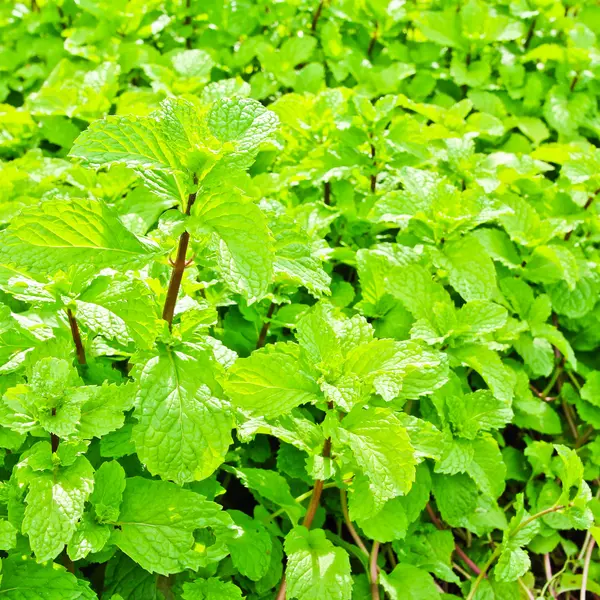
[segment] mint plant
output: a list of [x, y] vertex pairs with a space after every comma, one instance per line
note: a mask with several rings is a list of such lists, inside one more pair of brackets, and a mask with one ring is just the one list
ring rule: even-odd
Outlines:
[[202, 2], [29, 0], [0, 6], [0, 597], [9, 600], [442, 600], [582, 599], [600, 596], [600, 415], [598, 206], [599, 174], [597, 82], [600, 11], [595, 2], [442, 0], [428, 2]]

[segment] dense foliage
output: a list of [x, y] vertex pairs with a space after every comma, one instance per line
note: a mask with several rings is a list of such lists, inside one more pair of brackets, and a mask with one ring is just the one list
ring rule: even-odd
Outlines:
[[0, 598], [8, 600], [283, 600], [390, 600], [584, 598], [600, 594], [600, 437], [600, 221], [596, 196], [600, 191], [600, 7], [595, 1], [517, 0], [5, 0], [0, 7], [0, 283]]

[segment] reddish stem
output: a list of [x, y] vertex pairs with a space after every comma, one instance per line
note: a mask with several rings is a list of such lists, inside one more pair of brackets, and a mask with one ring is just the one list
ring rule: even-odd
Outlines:
[[[177, 300], [184, 271], [187, 265], [186, 257], [190, 236], [188, 232], [184, 231], [180, 237], [176, 259], [173, 263], [173, 267], [163, 310], [162, 317], [168, 324], [171, 330]], [[196, 192], [189, 195], [185, 214], [189, 216], [193, 205], [196, 199]]]
[[[375, 173], [371, 175], [370, 180], [370, 189], [371, 193], [375, 193], [376, 189], [376, 175]], [[373, 160], [373, 168], [376, 169], [376, 163], [375, 159], [376, 153], [375, 147], [372, 143], [370, 146], [370, 151], [371, 157]]]
[[329, 205], [330, 205], [331, 187], [331, 185], [329, 181], [325, 182], [324, 183], [324, 204]]
[[369, 556], [369, 552], [366, 546], [362, 540], [360, 536], [354, 527], [349, 515], [347, 499], [347, 494], [346, 490], [342, 489], [340, 491], [340, 499], [342, 511], [345, 523], [348, 530], [355, 543], [366, 556]]
[[369, 568], [371, 584], [370, 583], [371, 590], [371, 594], [372, 600], [380, 600], [379, 587], [378, 581], [379, 577], [379, 570], [377, 564], [378, 553], [379, 553], [380, 542], [374, 541], [370, 557]]
[[375, 24], [375, 28], [371, 38], [370, 41], [367, 52], [368, 57], [371, 58], [374, 47], [376, 42], [378, 38], [378, 29], [379, 25], [377, 21]]
[[314, 33], [316, 30], [317, 25], [322, 12], [323, 7], [324, 3], [324, 0], [321, 0], [318, 7], [313, 16], [312, 22], [311, 25], [311, 31]]
[[67, 314], [72, 336], [75, 345], [78, 362], [81, 366], [86, 364], [86, 359], [85, 350], [81, 338], [80, 332], [77, 321], [71, 309], [67, 309]]
[[[479, 575], [481, 571], [478, 566], [474, 563], [462, 549], [459, 545], [455, 543], [454, 550], [460, 557], [467, 566], [477, 575]], [[445, 526], [439, 518], [435, 513], [429, 503], [426, 506], [426, 510], [432, 522], [436, 527], [437, 529], [444, 530]]]
[[[310, 529], [319, 505], [324, 483], [323, 480], [316, 480], [313, 489], [308, 509], [303, 521], [303, 526]], [[285, 600], [286, 596], [286, 580], [284, 575], [281, 581], [277, 596], [275, 600]], [[331, 454], [331, 439], [327, 438], [324, 443], [322, 454], [323, 458], [330, 458]], [[332, 404], [330, 403], [328, 408], [332, 409]]]
[[277, 307], [277, 305], [273, 302], [271, 302], [266, 315], [265, 320], [260, 331], [258, 339], [256, 346], [257, 349], [263, 347], [265, 343], [268, 332], [270, 327], [271, 319]]

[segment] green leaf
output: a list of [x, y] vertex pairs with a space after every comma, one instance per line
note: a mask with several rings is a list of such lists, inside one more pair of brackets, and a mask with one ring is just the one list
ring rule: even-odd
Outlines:
[[[202, 496], [171, 483], [144, 479], [140, 477], [127, 479], [118, 521], [114, 524], [119, 525], [113, 532], [111, 540], [145, 570], [166, 575], [177, 573], [189, 568], [196, 569], [207, 560], [218, 560], [226, 554], [218, 540], [219, 535], [225, 530], [231, 527], [231, 521], [218, 504], [205, 500]], [[207, 548], [195, 541], [194, 532], [209, 526], [217, 537], [217, 543]]]
[[369, 485], [375, 499], [381, 504], [390, 499], [408, 493], [415, 479], [415, 469], [416, 461], [413, 449], [406, 429], [391, 410], [379, 408], [365, 408], [357, 407], [342, 420], [341, 427], [337, 430], [341, 442], [349, 447], [354, 459], [369, 480]]
[[42, 472], [30, 480], [22, 529], [29, 538], [30, 545], [38, 561], [43, 562], [59, 555], [65, 544], [69, 542], [75, 531], [79, 520], [83, 514], [84, 504], [93, 490], [93, 469], [86, 457], [79, 457], [71, 466], [59, 469], [54, 473]]
[[67, 552], [72, 561], [76, 561], [86, 557], [89, 553], [96, 553], [101, 551], [109, 540], [111, 533], [108, 526], [96, 522], [90, 513], [84, 513], [83, 518], [78, 522], [77, 528], [68, 544]]
[[288, 596], [297, 600], [312, 600], [319, 598], [325, 600], [351, 600], [352, 581], [348, 554], [343, 549], [334, 547], [332, 543], [326, 538], [323, 530], [317, 529], [309, 531], [305, 527], [299, 526], [291, 530], [285, 541], [285, 550], [288, 560], [286, 570], [287, 592]]
[[231, 469], [245, 487], [254, 492], [259, 496], [283, 508], [294, 524], [298, 521], [304, 512], [303, 506], [297, 503], [291, 493], [288, 481], [278, 472], [265, 469], [251, 468]]
[[94, 508], [97, 520], [101, 523], [108, 523], [116, 521], [118, 517], [125, 487], [125, 472], [122, 466], [116, 461], [111, 461], [102, 464], [95, 472], [94, 481], [94, 489], [89, 499]]
[[228, 378], [225, 384], [225, 390], [236, 406], [254, 416], [263, 416], [267, 418], [274, 418], [287, 413], [292, 409], [303, 404], [317, 402], [320, 398], [320, 390], [313, 371], [300, 347], [290, 343], [280, 343], [271, 345], [252, 353], [251, 357], [238, 359], [228, 373]]
[[37, 206], [23, 210], [0, 235], [0, 263], [38, 275], [46, 276], [73, 267], [78, 267], [85, 271], [99, 272], [103, 267], [120, 268], [137, 268], [150, 261], [157, 248], [149, 242], [140, 240], [126, 229], [114, 212], [101, 202], [92, 200], [77, 199], [69, 201], [48, 199]]
[[2, 578], [0, 582], [0, 596], [7, 600], [68, 600], [81, 600], [82, 592], [76, 577], [68, 572], [62, 567], [54, 563], [38, 564], [33, 560], [19, 552], [2, 560]]
[[197, 360], [181, 351], [163, 348], [158, 355], [150, 359], [144, 366], [140, 376], [135, 415], [139, 422], [134, 426], [133, 437], [139, 458], [152, 473], [181, 484], [191, 481], [201, 480], [211, 475], [222, 462], [231, 442], [232, 419], [224, 403], [213, 396], [203, 380], [203, 374], [198, 372]]
[[[133, 278], [100, 276], [80, 295], [79, 301], [100, 306], [106, 309], [122, 321], [127, 336], [131, 338], [142, 348], [148, 348], [152, 346], [158, 332], [159, 322], [156, 312], [156, 302], [150, 291], [142, 281]], [[101, 329], [97, 332], [101, 335], [106, 335], [106, 329]]]
[[18, 533], [16, 529], [9, 521], [5, 520], [0, 520], [0, 550], [6, 551], [10, 550], [16, 546], [16, 537]]
[[205, 234], [214, 233], [217, 239], [216, 244], [218, 266], [224, 280], [234, 292], [241, 294], [251, 302], [261, 299], [266, 293], [273, 276], [273, 240], [264, 216], [259, 207], [234, 189], [200, 195], [193, 208], [193, 218], [190, 224], [190, 231]]
[[231, 582], [226, 582], [214, 577], [207, 579], [198, 579], [190, 583], [183, 583], [183, 600], [242, 600], [242, 593], [240, 589]]
[[78, 431], [78, 435], [84, 439], [90, 439], [94, 437], [101, 438], [111, 432], [119, 429], [125, 422], [124, 412], [130, 410], [134, 403], [135, 387], [132, 383], [115, 385], [106, 383], [101, 386], [92, 388], [82, 405]]
[[260, 580], [266, 573], [269, 567], [272, 548], [271, 538], [264, 526], [244, 513], [237, 511], [229, 511], [237, 530], [237, 535], [228, 544], [234, 567], [243, 575], [254, 581]]
[[426, 571], [409, 564], [398, 564], [389, 575], [384, 573], [381, 577], [381, 582], [384, 589], [392, 600], [401, 600], [405, 599], [414, 600], [439, 600], [441, 596], [432, 577]]
[[470, 439], [474, 439], [480, 431], [489, 431], [502, 428], [511, 421], [513, 415], [510, 404], [497, 399], [490, 391], [479, 390], [461, 397], [451, 396], [446, 399], [449, 418], [457, 435]]
[[514, 389], [516, 381], [515, 375], [511, 369], [503, 363], [497, 353], [482, 345], [470, 344], [466, 344], [458, 348], [452, 350], [452, 355], [462, 364], [468, 366], [478, 372], [487, 384], [496, 398], [503, 403], [510, 404], [514, 394]]
[[494, 576], [497, 581], [502, 582], [508, 582], [515, 581], [529, 570], [531, 563], [528, 554], [521, 548], [507, 548], [503, 550], [494, 569]]
[[592, 371], [587, 377], [586, 381], [580, 392], [582, 398], [595, 406], [600, 407], [600, 371]]
[[454, 289], [462, 296], [465, 301], [480, 300], [493, 300], [497, 292], [495, 268], [492, 261], [479, 241], [474, 236], [465, 236], [459, 240], [450, 242], [444, 245], [443, 254], [435, 258], [439, 267], [447, 270], [449, 280]]

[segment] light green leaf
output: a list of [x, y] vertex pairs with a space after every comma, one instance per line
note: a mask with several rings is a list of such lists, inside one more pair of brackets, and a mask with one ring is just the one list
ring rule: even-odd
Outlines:
[[0, 597], [6, 600], [81, 600], [82, 591], [75, 576], [69, 573], [62, 567], [54, 563], [38, 564], [32, 559], [21, 553], [10, 555], [2, 561], [2, 577], [0, 581]]
[[231, 582], [226, 582], [214, 577], [207, 579], [198, 579], [192, 582], [183, 583], [183, 600], [242, 600], [242, 593], [240, 589]]
[[[231, 528], [231, 520], [218, 504], [208, 501], [202, 496], [171, 483], [134, 477], [127, 480], [117, 527], [113, 532], [111, 540], [146, 571], [167, 575], [189, 569], [197, 569], [200, 565], [222, 559], [227, 553], [219, 539], [225, 530]], [[210, 527], [218, 540], [212, 545], [207, 547], [195, 541], [194, 531]]]
[[6, 551], [10, 550], [16, 546], [17, 529], [7, 520], [2, 519], [0, 522], [0, 550]]
[[141, 372], [134, 416], [139, 420], [133, 431], [133, 437], [140, 460], [152, 473], [181, 484], [209, 477], [223, 461], [231, 441], [232, 419], [224, 402], [214, 397], [205, 384], [196, 359], [180, 351], [163, 348], [158, 355], [148, 361]]
[[394, 497], [405, 494], [409, 491], [415, 479], [415, 470], [416, 460], [407, 431], [400, 421], [391, 410], [380, 408], [365, 408], [357, 407], [342, 420], [338, 433], [341, 442], [349, 447], [353, 458], [368, 478], [371, 491], [377, 502], [381, 504]]
[[111, 534], [109, 526], [97, 523], [90, 513], [85, 513], [77, 525], [77, 528], [68, 544], [67, 551], [71, 560], [76, 561], [84, 558], [91, 553], [100, 552], [109, 540]]
[[479, 390], [461, 397], [455, 396], [446, 397], [446, 403], [449, 418], [457, 435], [470, 439], [474, 439], [480, 431], [489, 431], [502, 428], [511, 421], [513, 415], [510, 404], [496, 398], [491, 392], [484, 390]]
[[298, 521], [304, 512], [303, 506], [296, 502], [294, 497], [292, 496], [288, 482], [280, 473], [266, 469], [250, 468], [231, 469], [245, 487], [258, 495], [258, 496], [270, 501], [283, 508], [294, 524]]
[[89, 499], [94, 507], [96, 517], [100, 523], [108, 523], [116, 521], [118, 517], [125, 487], [125, 472], [122, 466], [116, 461], [111, 461], [102, 464], [95, 473], [95, 480], [93, 492]]
[[[80, 295], [79, 301], [101, 306], [109, 311], [123, 322], [127, 333], [141, 348], [149, 348], [155, 340], [159, 326], [159, 320], [156, 313], [156, 305], [155, 300], [150, 291], [142, 281], [133, 278], [100, 276]], [[105, 331], [101, 330], [97, 333], [105, 335]]]
[[0, 263], [45, 276], [76, 266], [86, 271], [100, 271], [103, 267], [120, 268], [136, 268], [150, 261], [157, 249], [153, 244], [139, 239], [126, 229], [114, 212], [101, 202], [91, 200], [75, 199], [70, 201], [60, 200], [47, 200], [39, 205], [23, 210], [0, 235]]
[[291, 530], [285, 541], [285, 550], [288, 560], [286, 569], [287, 597], [297, 600], [313, 600], [317, 598], [325, 600], [351, 600], [352, 581], [349, 558], [345, 550], [336, 547], [327, 539], [323, 530], [317, 529], [309, 531], [305, 527], [299, 526]]
[[466, 344], [462, 346], [452, 350], [452, 355], [462, 364], [471, 367], [480, 374], [485, 381], [496, 398], [502, 402], [509, 404], [513, 398], [516, 379], [513, 371], [503, 363], [497, 353], [482, 345], [470, 344]]
[[473, 446], [474, 452], [472, 461], [467, 468], [467, 472], [473, 479], [482, 493], [490, 496], [496, 500], [503, 492], [505, 488], [506, 467], [496, 440], [489, 435], [473, 441]]
[[104, 383], [102, 386], [91, 388], [87, 398], [81, 406], [81, 412], [78, 430], [78, 434], [82, 439], [100, 438], [111, 432], [119, 429], [124, 424], [125, 418], [124, 412], [129, 410], [133, 407], [135, 391], [135, 386], [130, 383], [118, 385]]
[[234, 292], [242, 294], [251, 302], [261, 299], [266, 293], [273, 276], [273, 238], [267, 226], [266, 219], [259, 207], [251, 200], [234, 189], [200, 195], [193, 208], [193, 218], [190, 223], [190, 231], [196, 235], [214, 233], [217, 239], [216, 244], [218, 266], [224, 280]]
[[228, 511], [234, 522], [238, 534], [228, 543], [234, 567], [244, 576], [254, 581], [260, 580], [266, 573], [270, 564], [270, 556], [273, 544], [270, 535], [263, 525], [240, 511]]
[[42, 472], [30, 480], [22, 528], [23, 532], [28, 536], [31, 547], [38, 561], [43, 562], [54, 558], [59, 555], [65, 544], [69, 542], [75, 531], [79, 520], [83, 514], [84, 505], [93, 489], [93, 469], [86, 457], [79, 457], [70, 467], [57, 469], [54, 473]]
[[389, 575], [384, 573], [381, 577], [381, 582], [385, 591], [389, 596], [391, 600], [439, 600], [441, 596], [432, 577], [426, 571], [409, 564], [398, 564]]
[[529, 570], [531, 563], [528, 555], [526, 551], [519, 547], [513, 548], [505, 548], [502, 552], [494, 569], [494, 576], [497, 581], [502, 582], [508, 582], [515, 581]]
[[303, 404], [317, 402], [321, 396], [313, 370], [307, 363], [303, 352], [299, 346], [289, 343], [277, 343], [252, 353], [248, 358], [239, 358], [229, 371], [225, 387], [226, 392], [236, 406], [254, 416], [263, 416], [267, 418], [274, 418], [287, 413], [292, 409]]
[[496, 274], [494, 264], [477, 238], [473, 236], [466, 236], [458, 240], [446, 243], [443, 248], [443, 254], [435, 255], [434, 259], [440, 268], [447, 270], [449, 281], [454, 288], [466, 301], [479, 300], [492, 300], [497, 293]]

